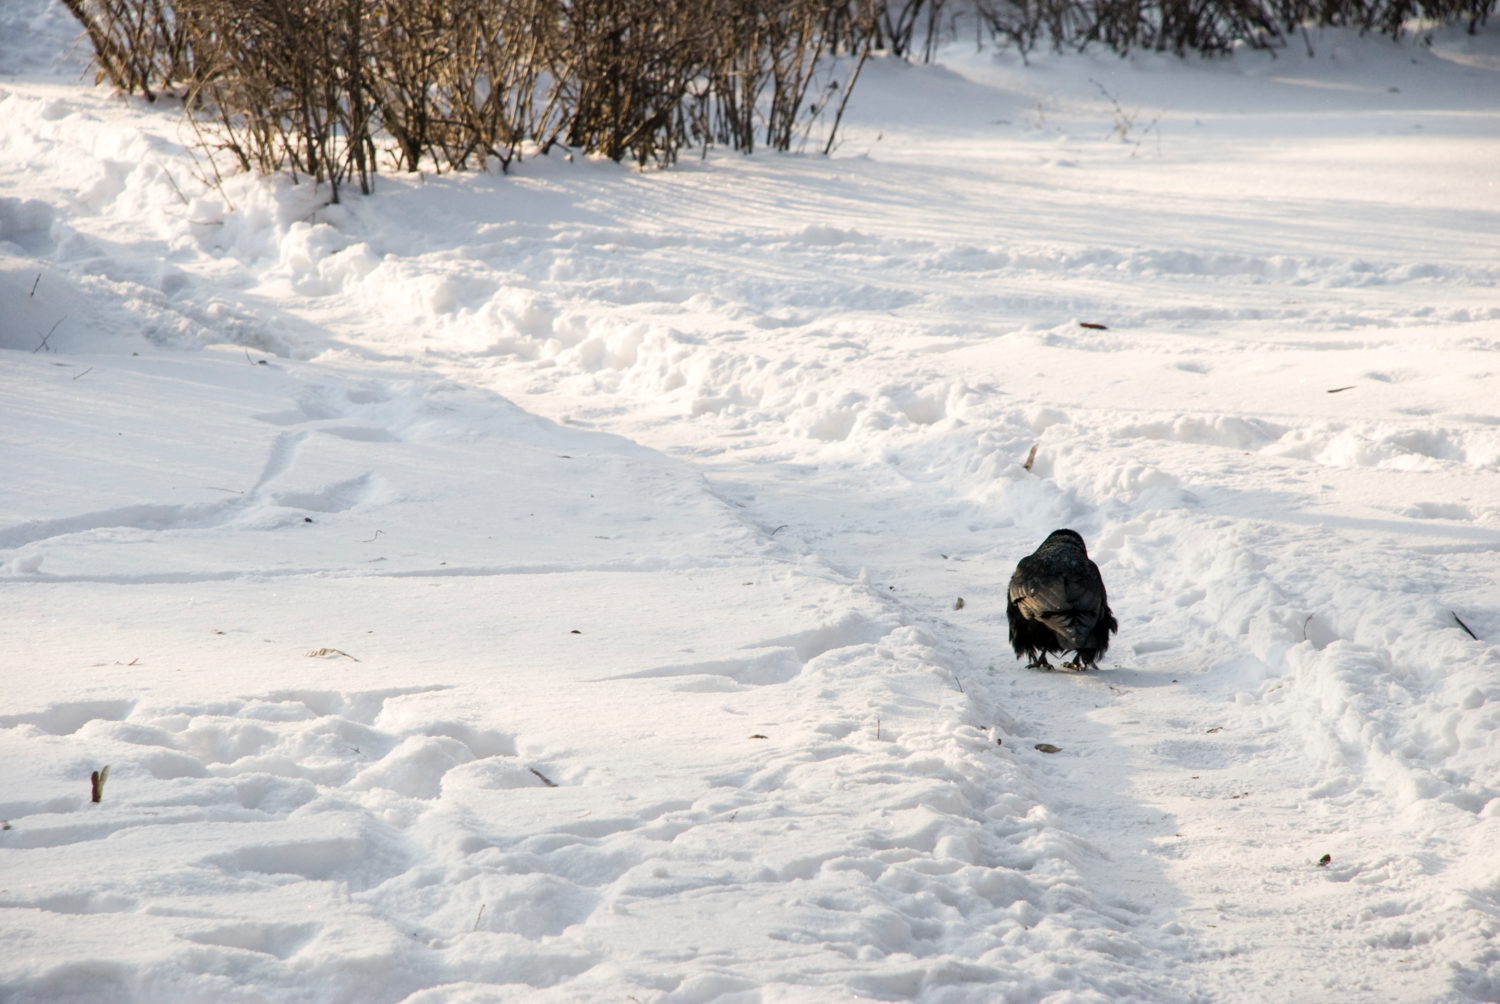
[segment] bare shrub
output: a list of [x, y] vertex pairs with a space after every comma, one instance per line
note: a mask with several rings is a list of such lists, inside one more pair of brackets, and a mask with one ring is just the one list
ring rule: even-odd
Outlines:
[[632, 154], [638, 163], [671, 163], [686, 135], [678, 122], [680, 106], [708, 56], [709, 5], [693, 0], [573, 0], [560, 6], [563, 48], [553, 53], [553, 65], [571, 115], [567, 133], [567, 144], [617, 160]]
[[878, 4], [866, 3], [849, 16], [849, 3], [836, 0], [573, 0], [567, 6], [559, 48], [553, 55], [552, 72], [563, 88], [561, 104], [570, 110], [567, 143], [618, 160], [629, 154], [639, 163], [670, 164], [685, 145], [723, 145], [748, 154], [760, 143], [776, 150], [789, 150], [797, 137], [806, 137], [829, 103], [829, 96], [843, 93], [830, 57], [869, 53]]
[[63, 0], [66, 7], [84, 27], [94, 49], [99, 80], [107, 79], [117, 88], [128, 93], [139, 93], [151, 100], [173, 83], [192, 79], [193, 71], [187, 26], [183, 17], [170, 0]]
[[686, 146], [788, 150], [826, 121], [824, 153], [831, 152], [850, 94], [866, 61], [877, 49], [897, 56], [930, 58], [961, 17], [1025, 53], [1046, 39], [1055, 47], [1101, 44], [1123, 54], [1135, 48], [1221, 54], [1240, 41], [1263, 47], [1283, 44], [1288, 33], [1304, 25], [1345, 25], [1397, 35], [1412, 18], [1467, 22], [1472, 32], [1500, 0], [295, 0], [63, 0], [93, 43], [100, 79], [149, 98], [179, 84], [202, 146], [231, 155], [242, 169], [305, 175], [331, 186], [333, 200], [350, 180], [369, 193], [382, 149], [394, 170], [460, 170], [498, 162], [503, 171], [528, 147], [545, 152], [560, 143], [593, 155], [670, 165]]
[[[463, 169], [497, 162], [505, 170], [529, 143], [544, 152], [558, 143], [611, 159], [666, 166], [688, 145], [723, 145], [750, 153], [758, 143], [783, 151], [809, 132], [834, 97], [843, 101], [882, 30], [911, 39], [910, 15], [878, 28], [885, 6], [870, 0], [372, 0], [66, 0], [93, 42], [100, 71], [123, 91], [147, 93], [181, 82], [203, 146], [231, 155], [242, 169], [307, 175], [334, 190], [353, 180], [368, 193], [381, 148], [395, 170]], [[829, 56], [857, 54], [861, 61], [841, 86]], [[907, 0], [913, 16], [921, 0]]]
[[721, 144], [746, 153], [754, 151], [758, 140], [774, 150], [787, 151], [798, 136], [806, 134], [823, 109], [822, 90], [837, 85], [830, 75], [816, 87], [828, 56], [836, 54], [837, 38], [833, 26], [835, 5], [821, 0], [722, 0], [711, 23], [701, 88], [694, 96], [695, 135], [706, 144]]
[[484, 165], [493, 157], [506, 169], [526, 140], [542, 137], [543, 145], [554, 140], [559, 129], [556, 87], [548, 91], [549, 55], [560, 48], [554, 3], [544, 0], [387, 0], [371, 7], [370, 85], [381, 128], [395, 141], [395, 167], [417, 172], [425, 162], [455, 170]]
[[204, 110], [194, 121], [208, 128], [204, 144], [231, 153], [243, 168], [271, 173], [284, 169], [330, 184], [334, 202], [344, 181], [356, 178], [367, 195], [375, 168], [373, 135], [375, 126], [369, 81], [370, 44], [367, 0], [306, 0], [294, 5], [275, 0], [174, 0], [179, 10], [186, 12], [200, 75], [189, 95], [190, 105]]
[[1472, 33], [1497, 8], [1496, 0], [972, 0], [974, 14], [994, 38], [1013, 44], [1024, 53], [1046, 39], [1057, 49], [1066, 46], [1081, 49], [1098, 42], [1121, 54], [1137, 49], [1216, 55], [1229, 52], [1240, 41], [1260, 49], [1283, 46], [1292, 33], [1309, 26], [1344, 26], [1400, 37], [1407, 23], [1419, 18], [1442, 23], [1465, 22]]

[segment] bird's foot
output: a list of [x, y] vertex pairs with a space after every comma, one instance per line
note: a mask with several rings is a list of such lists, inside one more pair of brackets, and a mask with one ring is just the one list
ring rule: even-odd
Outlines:
[[1085, 671], [1089, 666], [1076, 658], [1062, 664], [1061, 668], [1070, 671]]
[[1046, 658], [1045, 653], [1037, 656], [1029, 663], [1027, 668], [1032, 669], [1044, 669], [1049, 671], [1053, 668]]

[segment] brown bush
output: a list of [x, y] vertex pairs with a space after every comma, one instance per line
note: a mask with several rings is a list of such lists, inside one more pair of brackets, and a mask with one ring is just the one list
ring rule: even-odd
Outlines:
[[63, 0], [64, 4], [84, 27], [94, 49], [98, 74], [96, 82], [107, 78], [115, 87], [128, 93], [141, 93], [150, 100], [172, 83], [187, 81], [194, 76], [186, 22], [169, 0]]
[[1396, 35], [1413, 16], [1481, 24], [1500, 0], [294, 0], [63, 0], [88, 31], [101, 78], [148, 97], [179, 86], [203, 145], [232, 155], [242, 168], [305, 174], [338, 190], [352, 179], [368, 194], [382, 149], [395, 170], [459, 170], [498, 162], [503, 170], [530, 145], [544, 152], [559, 144], [616, 160], [669, 165], [685, 146], [788, 150], [826, 121], [824, 153], [831, 151], [849, 94], [872, 50], [912, 56], [919, 38], [925, 60], [961, 18], [1026, 52], [1046, 38], [1056, 47], [1101, 43], [1123, 54], [1133, 48], [1219, 53], [1242, 40], [1258, 46], [1278, 45], [1303, 24], [1349, 25]]
[[558, 144], [618, 160], [669, 165], [685, 145], [724, 145], [749, 153], [758, 141], [781, 151], [809, 132], [835, 94], [847, 100], [848, 88], [832, 77], [830, 55], [870, 52], [879, 4], [829, 0], [298, 0], [66, 0], [93, 42], [101, 74], [124, 91], [150, 94], [180, 84], [203, 145], [231, 155], [244, 170], [290, 171], [339, 188], [352, 180], [368, 193], [381, 149], [396, 170], [481, 168], [494, 159], [504, 170], [529, 142], [544, 152]]
[[1261, 49], [1281, 47], [1300, 29], [1313, 26], [1346, 26], [1399, 38], [1408, 22], [1418, 18], [1440, 23], [1465, 22], [1471, 34], [1495, 10], [1498, 0], [973, 0], [975, 14], [992, 36], [1013, 43], [1025, 53], [1045, 39], [1057, 49], [1066, 46], [1081, 49], [1098, 42], [1121, 54], [1137, 49], [1213, 55], [1227, 53], [1239, 41]]

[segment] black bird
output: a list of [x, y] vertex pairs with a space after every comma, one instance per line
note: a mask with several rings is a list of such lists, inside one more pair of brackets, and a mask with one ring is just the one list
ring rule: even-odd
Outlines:
[[1020, 561], [1009, 585], [1007, 613], [1010, 627], [1010, 640], [1017, 657], [1028, 656], [1030, 668], [1051, 668], [1045, 654], [1073, 650], [1077, 655], [1063, 668], [1084, 669], [1096, 665], [1096, 659], [1107, 651], [1110, 633], [1117, 632], [1119, 626], [1108, 605], [1105, 587], [1097, 565], [1089, 559], [1082, 536], [1070, 529], [1055, 530], [1034, 553]]

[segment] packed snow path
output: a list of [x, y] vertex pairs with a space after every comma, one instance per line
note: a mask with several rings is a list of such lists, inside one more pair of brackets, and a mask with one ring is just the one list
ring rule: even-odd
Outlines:
[[[1328, 34], [1318, 55], [1230, 61], [950, 58], [948, 69], [875, 64], [838, 158], [723, 157], [643, 176], [606, 164], [531, 160], [509, 178], [382, 179], [379, 197], [331, 208], [311, 188], [233, 177], [221, 192], [194, 181], [173, 117], [38, 79], [0, 85], [0, 228], [5, 469], [0, 524], [11, 680], [0, 716], [0, 988], [20, 1000], [673, 1001], [1493, 1000], [1499, 998], [1500, 489], [1498, 111], [1485, 38], [1443, 37], [1435, 50]], [[1016, 560], [1064, 524], [1085, 534], [1123, 627], [1098, 674], [1028, 673], [1005, 644], [1004, 587]], [[1094, 79], [1144, 115], [1124, 144]], [[102, 804], [88, 804], [88, 772], [112, 765]]]

